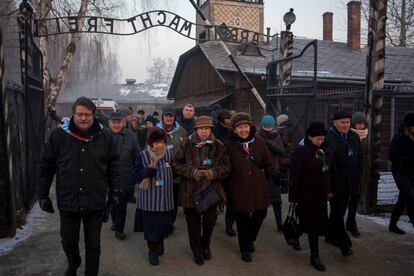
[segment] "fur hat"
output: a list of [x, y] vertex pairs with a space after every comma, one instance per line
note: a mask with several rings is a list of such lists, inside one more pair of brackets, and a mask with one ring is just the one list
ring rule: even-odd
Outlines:
[[351, 114], [345, 111], [340, 111], [335, 113], [334, 113], [332, 118], [334, 119], [332, 120], [338, 120], [342, 119], [347, 118], [351, 119]]
[[213, 121], [212, 117], [208, 116], [200, 116], [196, 118], [194, 128], [209, 127], [214, 127], [213, 122]]
[[261, 123], [260, 123], [262, 127], [266, 127], [265, 126], [274, 128], [276, 123], [274, 118], [270, 115], [266, 115], [261, 119]]
[[326, 136], [327, 130], [325, 129], [325, 125], [321, 122], [312, 122], [309, 126], [307, 130], [306, 131], [306, 135], [309, 136], [313, 137], [318, 136]]
[[413, 127], [414, 125], [414, 112], [410, 112], [406, 114], [404, 118], [404, 126], [407, 127]]
[[231, 119], [231, 115], [229, 111], [225, 110], [222, 110], [218, 115], [218, 119], [217, 117], [218, 122], [224, 123], [224, 120], [227, 119]]
[[163, 141], [167, 142], [167, 138], [166, 134], [164, 130], [157, 127], [155, 127], [148, 130], [147, 137], [148, 145], [152, 146], [152, 144], [156, 141], [161, 140], [165, 140]]
[[367, 115], [366, 117], [365, 113], [361, 112], [355, 112], [352, 116], [351, 122], [352, 120], [352, 125], [354, 125], [358, 123], [362, 123], [367, 124]]
[[241, 112], [237, 112], [239, 113], [235, 113], [231, 118], [231, 127], [234, 129], [238, 126], [242, 124], [248, 124], [251, 126], [252, 124], [251, 115], [247, 113]]
[[288, 115], [284, 114], [279, 115], [276, 119], [277, 125], [278, 126], [279, 126], [284, 123], [288, 121], [289, 119]]

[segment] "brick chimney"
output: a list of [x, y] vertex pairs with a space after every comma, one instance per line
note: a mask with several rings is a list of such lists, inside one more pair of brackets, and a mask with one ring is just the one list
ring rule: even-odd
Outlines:
[[333, 13], [331, 12], [326, 12], [322, 14], [323, 18], [323, 40], [326, 41], [333, 41]]
[[348, 13], [348, 21], [347, 40], [347, 46], [354, 50], [359, 50], [360, 48], [361, 23], [361, 2], [359, 1], [351, 1], [347, 3]]

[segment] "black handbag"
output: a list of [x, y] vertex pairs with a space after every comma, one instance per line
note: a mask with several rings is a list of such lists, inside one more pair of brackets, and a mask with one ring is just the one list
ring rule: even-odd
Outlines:
[[215, 208], [223, 200], [216, 190], [212, 185], [209, 185], [206, 189], [199, 193], [193, 196], [192, 201], [193, 206], [196, 210], [197, 213], [201, 215], [204, 214], [213, 208]]
[[289, 212], [287, 216], [283, 225], [283, 233], [286, 241], [288, 245], [298, 245], [299, 243], [300, 232], [298, 222], [297, 216], [295, 210], [295, 208], [292, 203], [289, 208]]

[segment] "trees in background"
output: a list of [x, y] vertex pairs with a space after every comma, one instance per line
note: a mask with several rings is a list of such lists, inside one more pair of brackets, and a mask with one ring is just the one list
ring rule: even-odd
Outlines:
[[146, 83], [151, 84], [170, 84], [172, 80], [176, 67], [176, 64], [173, 59], [169, 57], [165, 59], [160, 57], [158, 57], [153, 59], [152, 64], [152, 65], [147, 68], [147, 72], [148, 76]]

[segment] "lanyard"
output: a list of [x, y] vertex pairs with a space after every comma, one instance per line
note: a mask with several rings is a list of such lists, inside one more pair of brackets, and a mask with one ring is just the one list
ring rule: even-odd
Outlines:
[[336, 128], [333, 128], [333, 131], [336, 136], [347, 146], [348, 150], [348, 157], [351, 157], [354, 153], [349, 143], [348, 144], [348, 140], [343, 137]]

